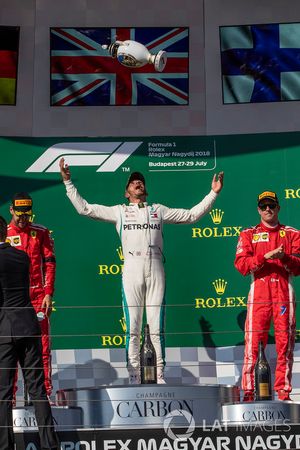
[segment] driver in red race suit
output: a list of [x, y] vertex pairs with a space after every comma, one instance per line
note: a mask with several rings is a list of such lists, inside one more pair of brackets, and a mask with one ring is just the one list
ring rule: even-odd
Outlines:
[[259, 341], [263, 341], [264, 347], [267, 345], [270, 323], [273, 318], [277, 358], [274, 387], [279, 400], [290, 400], [293, 357], [293, 353], [295, 337], [295, 298], [292, 283], [292, 276], [300, 275], [300, 232], [292, 227], [280, 224], [278, 220], [278, 215], [280, 208], [276, 193], [269, 191], [264, 191], [258, 197], [258, 212], [262, 221], [256, 226], [242, 231], [238, 242], [235, 261], [235, 266], [242, 275], [251, 274], [252, 281], [247, 303], [247, 316], [245, 326], [245, 345], [244, 362], [242, 376], [242, 387], [244, 391], [244, 401], [254, 401], [254, 367], [257, 360]]
[[[15, 248], [25, 251], [28, 255], [30, 259], [30, 296], [31, 302], [37, 314], [41, 330], [42, 352], [46, 392], [49, 398], [52, 391], [51, 368], [51, 354], [50, 323], [49, 318], [52, 311], [52, 298], [54, 291], [56, 264], [53, 241], [51, 237], [48, 229], [41, 225], [35, 224], [30, 221], [32, 214], [32, 199], [28, 193], [21, 192], [14, 195], [10, 209], [12, 218], [7, 230], [7, 241]], [[17, 376], [14, 387], [14, 402], [17, 389]]]
[[139, 362], [141, 329], [144, 305], [146, 309], [147, 321], [150, 327], [151, 339], [155, 349], [157, 358], [157, 383], [164, 384], [164, 310], [165, 276], [162, 258], [163, 246], [162, 228], [164, 223], [192, 223], [197, 221], [209, 211], [223, 186], [223, 172], [213, 176], [211, 192], [198, 204], [189, 210], [169, 208], [159, 204], [146, 204], [147, 195], [144, 176], [138, 172], [132, 172], [126, 185], [125, 196], [129, 201], [128, 205], [105, 206], [97, 204], [90, 204], [82, 198], [71, 181], [70, 171], [63, 158], [60, 161], [61, 174], [66, 187], [68, 197], [79, 214], [84, 215], [96, 220], [114, 223], [121, 239], [124, 258], [124, 264], [122, 282], [123, 304], [128, 335], [126, 340], [129, 378], [130, 384], [140, 384]]

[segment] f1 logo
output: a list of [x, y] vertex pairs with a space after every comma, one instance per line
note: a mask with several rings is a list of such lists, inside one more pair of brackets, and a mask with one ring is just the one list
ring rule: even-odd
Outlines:
[[98, 166], [97, 172], [115, 172], [143, 142], [71, 142], [59, 143], [52, 146], [45, 151], [25, 172], [60, 172], [58, 160], [63, 156], [66, 163], [70, 166]]

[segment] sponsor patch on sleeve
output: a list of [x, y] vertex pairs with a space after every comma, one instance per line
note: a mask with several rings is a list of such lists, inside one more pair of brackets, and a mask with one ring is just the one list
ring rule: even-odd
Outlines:
[[17, 236], [13, 236], [7, 237], [7, 243], [8, 241], [11, 245], [12, 246], [16, 247], [21, 245], [21, 239], [20, 235], [15, 235]]

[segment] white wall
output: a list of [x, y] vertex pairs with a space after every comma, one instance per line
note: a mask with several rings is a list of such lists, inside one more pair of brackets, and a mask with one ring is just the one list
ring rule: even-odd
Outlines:
[[[21, 25], [17, 106], [0, 106], [0, 135], [7, 136], [128, 136], [230, 134], [268, 132], [298, 131], [300, 127], [299, 102], [228, 105], [222, 105], [219, 36], [219, 26], [260, 23], [285, 22], [300, 22], [300, 2], [296, 0], [200, 0], [126, 0], [0, 0], [0, 25]], [[50, 107], [49, 28], [54, 26], [114, 27], [119, 26], [188, 26], [190, 30], [190, 102], [187, 106], [69, 107]]]

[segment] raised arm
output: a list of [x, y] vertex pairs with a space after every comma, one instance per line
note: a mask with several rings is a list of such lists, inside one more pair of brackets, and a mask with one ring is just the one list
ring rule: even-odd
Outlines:
[[234, 264], [237, 270], [244, 276], [254, 272], [259, 269], [265, 264], [266, 260], [263, 254], [254, 255], [252, 243], [252, 234], [247, 233], [247, 231], [242, 231], [239, 238], [237, 246], [236, 255], [235, 259]]
[[61, 175], [66, 188], [67, 195], [73, 205], [77, 211], [80, 215], [87, 216], [91, 218], [96, 220], [105, 221], [113, 223], [117, 222], [120, 215], [118, 206], [111, 206], [111, 207], [95, 204], [90, 204], [83, 198], [82, 198], [77, 189], [74, 185], [71, 180], [71, 175], [69, 167], [67, 164], [65, 164], [64, 158], [61, 158], [59, 163]]
[[220, 172], [218, 175], [214, 174], [211, 185], [211, 190], [209, 194], [204, 197], [202, 201], [190, 209], [179, 209], [163, 207], [163, 219], [165, 223], [193, 223], [197, 221], [206, 214], [210, 211], [218, 195], [222, 191], [223, 185], [224, 173]]
[[217, 194], [220, 193], [223, 187], [224, 173], [225, 172], [219, 172], [218, 174], [214, 174], [211, 187], [213, 191]]
[[71, 175], [70, 170], [68, 164], [65, 164], [65, 162], [64, 158], [61, 158], [59, 162], [59, 165], [62, 178], [64, 182], [67, 181], [71, 180]]

